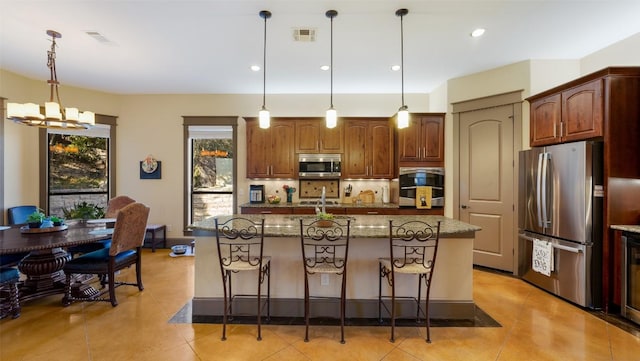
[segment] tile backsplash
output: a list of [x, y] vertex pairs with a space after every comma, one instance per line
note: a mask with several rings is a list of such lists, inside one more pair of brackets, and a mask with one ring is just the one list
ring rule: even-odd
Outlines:
[[286, 193], [283, 187], [285, 185], [296, 189], [292, 200], [294, 203], [303, 200], [320, 198], [323, 184], [326, 188], [326, 193], [327, 199], [342, 201], [345, 195], [345, 188], [351, 184], [352, 190], [352, 196], [357, 196], [361, 191], [372, 190], [375, 196], [375, 202], [382, 202], [382, 186], [388, 186], [390, 190], [390, 203], [398, 203], [398, 184], [397, 180], [341, 180], [334, 179], [330, 180], [314, 180], [303, 179], [299, 180], [273, 180], [251, 181], [250, 184], [261, 184], [265, 185], [265, 195], [279, 195], [283, 200], [286, 200]]

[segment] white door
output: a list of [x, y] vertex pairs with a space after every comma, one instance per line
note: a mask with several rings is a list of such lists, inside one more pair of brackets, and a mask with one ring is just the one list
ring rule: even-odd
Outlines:
[[479, 226], [483, 229], [476, 233], [474, 245], [474, 264], [506, 271], [513, 272], [514, 258], [514, 221], [515, 209], [513, 184], [516, 174], [514, 166], [513, 125], [514, 105], [504, 105], [497, 107], [460, 113], [460, 220]]

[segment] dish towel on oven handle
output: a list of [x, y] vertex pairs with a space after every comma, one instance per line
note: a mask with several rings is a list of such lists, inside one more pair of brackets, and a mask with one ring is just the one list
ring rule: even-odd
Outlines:
[[533, 270], [547, 276], [550, 276], [554, 269], [554, 255], [552, 243], [548, 241], [538, 240], [540, 239], [533, 239], [532, 266]]

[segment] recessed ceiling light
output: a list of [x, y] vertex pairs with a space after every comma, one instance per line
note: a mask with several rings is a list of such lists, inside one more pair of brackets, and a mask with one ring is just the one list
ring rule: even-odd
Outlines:
[[474, 30], [470, 33], [471, 37], [478, 37], [482, 36], [485, 32], [485, 29], [483, 28], [478, 28]]
[[395, 71], [399, 71], [401, 69], [400, 65], [393, 65], [392, 67], [391, 65], [391, 70]]
[[320, 68], [321, 70], [326, 71], [330, 69], [331, 68], [327, 65], [322, 65]]

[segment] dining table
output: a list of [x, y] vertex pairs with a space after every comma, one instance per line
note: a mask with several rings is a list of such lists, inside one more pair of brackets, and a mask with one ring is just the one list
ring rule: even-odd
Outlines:
[[[66, 248], [95, 242], [111, 238], [114, 228], [106, 228], [104, 223], [90, 223], [78, 220], [70, 220], [60, 227], [49, 227], [49, 229], [30, 229], [25, 225], [19, 225], [8, 227], [0, 227], [0, 255], [9, 254], [27, 253], [29, 254], [18, 263], [18, 270], [27, 277], [20, 283], [20, 301], [26, 301], [55, 294], [63, 293], [66, 279], [63, 269], [66, 262], [70, 260], [72, 256], [67, 252]], [[95, 292], [86, 288], [75, 292]]]

